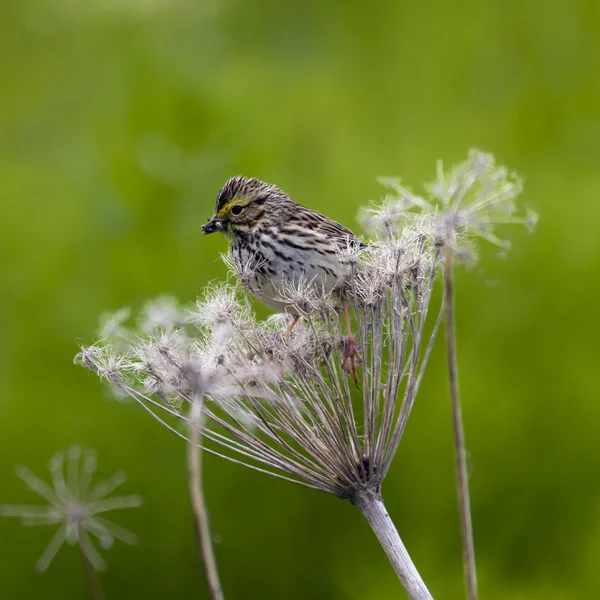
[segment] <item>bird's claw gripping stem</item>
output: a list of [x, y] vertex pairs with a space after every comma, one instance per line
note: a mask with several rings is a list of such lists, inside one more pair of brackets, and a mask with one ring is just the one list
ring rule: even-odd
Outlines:
[[357, 364], [361, 364], [362, 361], [360, 355], [356, 338], [352, 335], [348, 335], [348, 337], [343, 340], [344, 344], [344, 353], [341, 365], [343, 370], [349, 373], [352, 373], [354, 382], [358, 387], [359, 383], [357, 372]]

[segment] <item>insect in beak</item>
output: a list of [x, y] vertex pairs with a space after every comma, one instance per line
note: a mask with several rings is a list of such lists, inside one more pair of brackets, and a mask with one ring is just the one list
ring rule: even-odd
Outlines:
[[219, 218], [215, 214], [207, 223], [202, 226], [202, 229], [205, 234], [209, 234], [213, 233], [217, 231], [221, 231], [225, 229], [227, 225], [227, 220], [223, 218]]

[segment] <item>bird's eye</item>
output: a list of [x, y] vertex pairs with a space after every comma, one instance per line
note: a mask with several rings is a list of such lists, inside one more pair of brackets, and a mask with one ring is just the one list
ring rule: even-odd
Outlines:
[[243, 212], [244, 208], [242, 205], [236, 205], [232, 207], [231, 212], [234, 215], [239, 215]]

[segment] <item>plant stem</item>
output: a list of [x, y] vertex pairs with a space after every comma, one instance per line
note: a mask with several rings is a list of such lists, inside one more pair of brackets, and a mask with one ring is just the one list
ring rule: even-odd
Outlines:
[[352, 500], [367, 519], [411, 600], [432, 600], [432, 596], [425, 585], [409, 555], [386, 509], [381, 496], [376, 492], [369, 490], [365, 490], [358, 493]]
[[463, 550], [463, 561], [468, 600], [477, 600], [477, 582], [472, 523], [471, 514], [467, 467], [467, 459], [459, 391], [456, 346], [456, 331], [454, 309], [453, 266], [451, 248], [446, 248], [444, 266], [445, 325], [449, 383], [451, 399], [458, 498], [461, 526], [461, 531]]
[[208, 514], [205, 501], [201, 476], [200, 423], [203, 403], [202, 399], [195, 399], [193, 403], [189, 430], [189, 441], [187, 446], [188, 462], [188, 477], [190, 497], [197, 541], [207, 579], [207, 583], [211, 600], [223, 600], [224, 598], [220, 581], [210, 533]]
[[104, 600], [104, 595], [100, 583], [98, 575], [88, 558], [84, 547], [84, 543], [81, 531], [78, 531], [77, 545], [79, 552], [85, 577], [90, 593], [92, 600]]

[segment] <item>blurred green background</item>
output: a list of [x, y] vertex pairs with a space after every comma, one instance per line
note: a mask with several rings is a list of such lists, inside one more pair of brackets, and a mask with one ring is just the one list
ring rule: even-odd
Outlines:
[[[141, 537], [137, 548], [119, 544], [104, 554], [110, 567], [102, 577], [107, 599], [207, 597], [197, 562], [187, 497], [184, 444], [133, 405], [110, 401], [96, 377], [71, 364], [78, 340], [93, 341], [99, 314], [167, 292], [190, 302], [210, 280], [225, 276], [219, 255], [227, 245], [219, 236], [202, 238], [199, 227], [211, 213], [215, 195], [227, 176], [240, 173], [275, 182], [297, 199], [354, 228], [357, 208], [384, 193], [375, 180], [378, 175], [398, 175], [415, 186], [434, 177], [436, 158], [451, 164], [464, 159], [470, 146], [481, 147], [526, 176], [524, 201], [541, 215], [536, 232], [508, 231], [514, 247], [505, 261], [488, 248], [476, 269], [458, 273], [459, 362], [468, 446], [472, 465], [471, 487], [481, 598], [490, 599], [600, 598], [600, 476], [597, 319], [600, 255], [600, 4], [595, 0], [371, 2], [203, 0], [1, 0], [0, 15], [0, 503], [41, 503], [12, 473], [20, 462], [46, 477], [47, 458], [74, 443], [98, 449], [101, 478], [123, 468], [130, 477], [122, 492], [143, 494], [144, 507], [111, 515]], [[358, 510], [339, 501], [206, 457], [206, 486], [226, 598], [384, 599], [404, 596], [392, 570]], [[384, 492], [390, 512], [435, 598], [462, 598], [463, 579], [454, 481], [451, 425], [443, 356], [439, 345]], [[4, 598], [80, 599], [87, 596], [75, 549], [63, 549], [47, 573], [37, 574], [33, 568], [54, 528], [22, 528], [16, 519], [0, 519], [0, 595]]]

